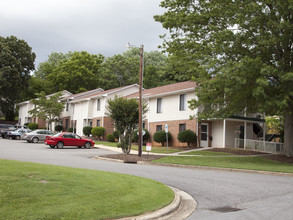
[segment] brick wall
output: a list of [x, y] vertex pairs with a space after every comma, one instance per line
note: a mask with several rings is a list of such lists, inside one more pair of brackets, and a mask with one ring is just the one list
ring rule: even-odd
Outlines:
[[[39, 128], [46, 128], [47, 126], [46, 120], [45, 120], [41, 118], [36, 118], [36, 123], [37, 123]], [[33, 117], [32, 122], [35, 123], [34, 121], [35, 121]]]
[[156, 131], [157, 124], [158, 125], [162, 125], [162, 130], [165, 130], [165, 124], [169, 125], [168, 126], [168, 130], [171, 134], [171, 141], [169, 141], [168, 145], [171, 146], [187, 146], [187, 143], [180, 143], [177, 138], [177, 136], [179, 132], [179, 125], [181, 124], [185, 124], [186, 126], [186, 130], [189, 130], [187, 129], [194, 131], [196, 134], [196, 121], [195, 119], [193, 120], [183, 120], [169, 121], [153, 122], [149, 123], [149, 130], [151, 138], [152, 145], [155, 146], [161, 146], [161, 144], [154, 141], [152, 137]]

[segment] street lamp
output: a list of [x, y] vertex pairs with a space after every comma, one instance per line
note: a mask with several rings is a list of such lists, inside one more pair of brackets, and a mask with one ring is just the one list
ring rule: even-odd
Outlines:
[[[143, 135], [142, 133], [143, 123], [142, 117], [143, 113], [142, 106], [142, 94], [143, 76], [143, 70], [144, 64], [143, 66], [144, 60], [143, 60], [144, 58], [143, 53], [144, 47], [142, 44], [140, 47], [140, 63], [139, 80], [139, 129], [138, 146], [138, 156], [142, 156]], [[131, 43], [128, 43], [127, 47], [130, 48], [134, 46], [129, 44]], [[135, 45], [134, 47], [136, 47]]]

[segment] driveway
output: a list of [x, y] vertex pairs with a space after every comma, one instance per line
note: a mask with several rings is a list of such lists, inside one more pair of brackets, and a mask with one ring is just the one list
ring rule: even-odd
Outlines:
[[198, 206], [196, 210], [188, 219], [271, 219], [293, 219], [293, 177], [255, 174], [251, 173], [233, 172], [198, 169], [191, 169], [162, 166], [146, 165], [126, 164], [94, 159], [92, 157], [94, 156], [114, 153], [111, 151], [100, 149], [80, 149], [73, 147], [66, 147], [63, 149], [53, 149], [41, 143], [35, 144], [28, 143], [24, 141], [0, 139], [0, 158], [13, 160], [35, 162], [39, 163], [81, 168], [115, 172], [139, 176], [149, 178], [180, 189], [190, 194], [198, 202]]

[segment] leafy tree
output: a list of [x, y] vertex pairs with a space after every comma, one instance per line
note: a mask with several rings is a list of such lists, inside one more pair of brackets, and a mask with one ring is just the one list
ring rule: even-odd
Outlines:
[[35, 53], [32, 52], [32, 48], [23, 40], [18, 39], [14, 36], [7, 37], [5, 38], [0, 36], [0, 110], [4, 113], [6, 120], [14, 120], [14, 107], [15, 103], [21, 101], [21, 94], [28, 86], [28, 81], [30, 77], [30, 72], [35, 69], [34, 62], [36, 57]]
[[181, 131], [178, 135], [177, 138], [180, 142], [185, 143], [189, 144], [188, 145], [189, 148], [191, 143], [196, 143], [197, 139], [197, 137], [195, 133], [196, 132], [194, 132], [191, 130], [183, 130], [185, 131]]
[[102, 55], [92, 55], [84, 51], [82, 52], [73, 52], [69, 58], [61, 61], [53, 71], [49, 74], [47, 78], [54, 84], [55, 90], [60, 91], [65, 89], [73, 93], [76, 93], [97, 88], [98, 87], [103, 87], [104, 78], [102, 75], [100, 68], [104, 58]]
[[193, 109], [205, 105], [205, 110], [198, 116], [203, 119], [212, 117], [223, 118], [228, 117], [238, 112], [243, 112], [246, 108], [246, 112], [265, 112], [269, 115], [283, 115], [285, 122], [284, 150], [286, 155], [293, 156], [293, 98], [293, 24], [292, 19], [293, 15], [293, 0], [285, 0], [267, 1], [263, 0], [255, 1], [245, 0], [225, 1], [165, 0], [160, 5], [168, 10], [163, 15], [155, 16], [155, 20], [161, 22], [164, 28], [168, 29], [170, 33], [170, 38], [165, 38], [163, 46], [179, 63], [185, 63], [186, 68], [192, 71], [193, 78], [200, 86], [195, 89], [199, 100], [193, 100], [190, 104]]
[[265, 118], [266, 122], [266, 133], [271, 134], [280, 134], [281, 140], [283, 140], [284, 136], [284, 117], [280, 116], [282, 117], [267, 117]]
[[106, 131], [104, 127], [94, 127], [93, 129], [92, 127], [91, 133], [94, 137], [98, 137], [99, 140], [101, 140], [101, 137], [105, 134], [105, 130]]
[[[107, 114], [113, 121], [114, 122], [118, 132], [119, 136], [120, 143], [118, 143], [118, 147], [122, 148], [123, 153], [125, 154], [129, 154], [131, 150], [132, 135], [134, 130], [138, 125], [139, 112], [138, 109], [138, 103], [136, 99], [126, 99], [122, 97], [117, 97], [117, 96], [113, 99], [109, 99], [107, 102], [107, 109], [108, 113]], [[146, 105], [144, 103], [143, 108], [143, 113], [146, 113], [147, 109]]]
[[47, 121], [50, 131], [51, 129], [51, 123], [58, 120], [59, 117], [64, 108], [64, 104], [61, 102], [59, 102], [62, 96], [62, 94], [63, 93], [59, 92], [49, 97], [46, 97], [45, 91], [37, 94], [38, 98], [31, 101], [36, 106], [31, 110], [28, 112], [34, 117], [38, 117]]
[[[166, 132], [163, 130], [159, 131], [158, 131], [154, 133], [153, 137], [154, 141], [155, 141], [162, 144], [163, 147], [164, 145], [164, 144], [167, 140], [166, 136]], [[172, 140], [171, 139], [171, 134], [172, 133], [168, 132], [168, 141]]]
[[89, 137], [91, 133], [92, 127], [90, 126], [86, 126], [84, 127], [83, 128], [83, 134]]

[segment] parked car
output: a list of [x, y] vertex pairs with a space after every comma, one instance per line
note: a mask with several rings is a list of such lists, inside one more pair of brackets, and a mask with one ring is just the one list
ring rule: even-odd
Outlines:
[[25, 140], [27, 140], [27, 142], [32, 143], [30, 142], [34, 143], [38, 143], [40, 141], [44, 141], [46, 138], [46, 136], [50, 136], [55, 134], [53, 132], [48, 130], [44, 130], [38, 129], [39, 130], [34, 130], [29, 133], [25, 133], [24, 137], [22, 138]]
[[5, 135], [9, 138], [11, 138], [15, 140], [16, 139], [18, 140], [23, 138], [26, 132], [27, 133], [31, 132], [31, 130], [29, 129], [17, 129], [13, 131], [7, 131]]
[[6, 131], [15, 129], [14, 126], [15, 125], [9, 124], [0, 124], [0, 134], [2, 138], [5, 138], [5, 135]]
[[51, 148], [55, 148], [55, 146], [58, 148], [63, 148], [63, 146], [76, 146], [80, 148], [82, 147], [86, 148], [90, 148], [94, 146], [95, 145], [94, 141], [93, 141], [89, 139], [85, 139], [76, 134], [67, 132], [61, 132], [63, 133], [59, 133], [53, 136], [48, 136], [44, 142], [45, 144], [50, 146]]

